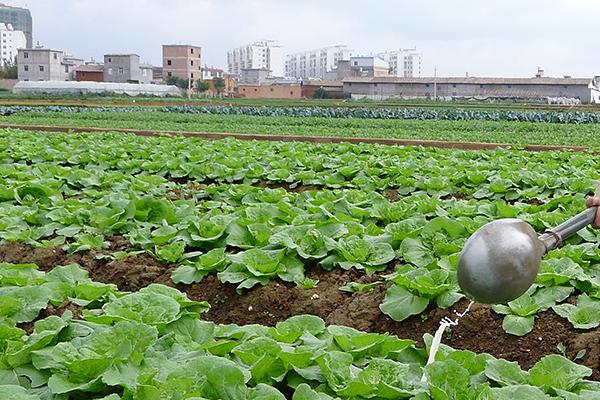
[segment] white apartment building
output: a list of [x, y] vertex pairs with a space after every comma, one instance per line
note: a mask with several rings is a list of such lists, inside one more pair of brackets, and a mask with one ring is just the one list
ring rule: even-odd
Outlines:
[[390, 74], [397, 77], [421, 77], [422, 67], [422, 54], [418, 52], [416, 48], [410, 49], [402, 49], [380, 53], [376, 55], [389, 62], [390, 70]]
[[273, 77], [284, 77], [284, 69], [283, 50], [277, 41], [267, 40], [254, 43], [234, 49], [227, 54], [228, 72], [232, 74], [241, 75], [243, 69], [265, 69], [270, 70]]
[[19, 48], [26, 48], [27, 42], [26, 37], [24, 32], [14, 30], [11, 24], [0, 23], [0, 44], [1, 50], [0, 67], [3, 67], [7, 64], [14, 64]]
[[303, 79], [325, 79], [327, 74], [333, 72], [337, 66], [338, 61], [349, 60], [352, 55], [353, 50], [349, 49], [346, 45], [336, 45], [314, 50], [306, 51], [287, 55], [285, 65], [285, 76], [288, 77]]

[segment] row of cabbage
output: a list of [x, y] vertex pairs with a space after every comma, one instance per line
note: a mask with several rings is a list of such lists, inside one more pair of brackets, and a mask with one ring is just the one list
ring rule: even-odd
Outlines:
[[435, 109], [401, 108], [335, 107], [289, 107], [267, 106], [250, 107], [246, 106], [184, 106], [148, 107], [87, 107], [65, 106], [0, 106], [0, 115], [6, 116], [17, 113], [30, 112], [75, 113], [88, 111], [95, 112], [110, 112], [133, 113], [142, 111], [172, 113], [227, 115], [265, 116], [279, 116], [305, 118], [329, 118], [388, 119], [447, 120], [454, 121], [466, 120], [511, 121], [574, 124], [594, 124], [600, 122], [600, 112], [560, 111], [468, 110], [460, 109]]
[[[367, 333], [343, 326], [327, 325], [318, 317], [303, 315], [293, 317], [272, 327], [257, 325], [216, 325], [198, 318], [210, 307], [207, 303], [193, 301], [178, 290], [160, 285], [152, 285], [133, 293], [119, 292], [115, 286], [91, 281], [86, 271], [76, 265], [58, 266], [44, 274], [33, 264], [5, 264], [0, 264], [0, 391], [5, 400], [64, 400], [77, 398], [111, 400], [203, 399], [208, 400], [266, 400], [403, 399], [595, 399], [600, 392], [600, 384], [586, 379], [593, 371], [558, 355], [545, 356], [528, 371], [524, 371], [515, 363], [491, 356], [442, 346], [433, 363], [425, 365], [432, 337], [425, 335], [426, 348], [415, 347], [415, 342], [385, 334]], [[46, 308], [63, 311], [44, 318], [38, 315]]]
[[[381, 192], [388, 188], [394, 189], [401, 195], [424, 193], [441, 197], [454, 194], [482, 199], [539, 200], [575, 193], [590, 194], [600, 171], [600, 159], [587, 153], [565, 152], [531, 152], [502, 149], [491, 151], [467, 151], [443, 149], [342, 143], [338, 144], [317, 144], [298, 142], [266, 142], [231, 140], [210, 141], [180, 137], [141, 137], [116, 133], [64, 134], [2, 130], [0, 134], [0, 165], [3, 174], [30, 174], [32, 161], [36, 166], [34, 175], [42, 173], [44, 180], [60, 187], [66, 176], [70, 176], [70, 184], [88, 191], [108, 186], [111, 180], [121, 181], [131, 175], [153, 180], [187, 180], [193, 182], [219, 182], [253, 184], [261, 183], [286, 184], [292, 189], [303, 184], [331, 189], [356, 188]], [[106, 171], [116, 176], [105, 176]]]
[[[123, 234], [130, 242], [133, 251], [146, 251], [165, 263], [180, 264], [172, 278], [179, 283], [199, 282], [208, 274], [216, 274], [221, 281], [236, 284], [241, 291], [279, 278], [306, 287], [316, 284], [305, 276], [305, 265], [317, 263], [322, 269], [353, 268], [372, 274], [388, 269], [392, 263], [400, 263], [395, 272], [382, 278], [382, 283], [390, 286], [381, 310], [398, 321], [420, 313], [433, 301], [440, 307], [449, 307], [462, 297], [456, 282], [457, 255], [467, 237], [482, 225], [496, 218], [520, 216], [541, 231], [562, 221], [583, 208], [583, 196], [564, 186], [547, 188], [543, 173], [530, 193], [555, 197], [543, 205], [507, 202], [526, 193], [516, 185], [513, 194], [489, 192], [486, 199], [457, 200], [440, 198], [453, 191], [432, 192], [399, 186], [405, 196], [392, 203], [381, 194], [363, 190], [326, 190], [295, 193], [280, 189], [273, 190], [238, 184], [210, 185], [179, 185], [140, 167], [144, 158], [179, 152], [168, 147], [175, 144], [188, 145], [181, 153], [184, 159], [194, 154], [193, 144], [207, 146], [206, 154], [226, 150], [215, 146], [230, 146], [229, 155], [236, 159], [235, 145], [246, 146], [245, 141], [210, 142], [114, 136], [68, 135], [57, 134], [43, 137], [14, 133], [0, 169], [0, 206], [4, 217], [0, 224], [0, 239], [42, 246], [63, 246], [69, 251], [103, 251], [109, 246], [106, 237]], [[522, 336], [532, 329], [536, 313], [552, 308], [579, 328], [593, 328], [600, 323], [600, 255], [597, 248], [598, 231], [583, 231], [564, 248], [551, 254], [551, 259], [544, 262], [537, 284], [527, 295], [496, 311], [506, 314], [505, 330]], [[478, 157], [485, 162], [477, 173], [484, 178], [494, 173], [483, 168], [497, 168], [498, 157], [507, 157], [516, 172], [519, 163], [540, 155], [502, 150], [488, 153], [456, 152], [450, 160], [458, 164], [463, 153], [467, 159]], [[557, 156], [546, 160], [557, 163], [563, 157], [573, 157], [572, 170], [591, 189], [593, 171], [586, 170], [586, 157], [572, 153], [551, 153]], [[397, 149], [396, 162], [408, 164], [418, 151], [414, 149]], [[360, 149], [384, 152], [387, 148], [346, 145], [352, 154], [361, 155]], [[171, 164], [165, 159], [166, 166], [158, 160], [162, 173], [176, 174], [177, 160]], [[560, 304], [575, 291], [580, 295], [578, 305]], [[418, 163], [425, 169], [441, 160], [432, 155]], [[271, 147], [296, 146], [292, 144], [259, 144], [265, 153]], [[87, 150], [72, 156], [71, 145]], [[120, 258], [129, 256], [127, 252], [107, 255]], [[135, 148], [142, 160], [131, 158]], [[154, 149], [150, 155], [142, 151], [147, 147]], [[333, 151], [344, 146], [327, 146]]]

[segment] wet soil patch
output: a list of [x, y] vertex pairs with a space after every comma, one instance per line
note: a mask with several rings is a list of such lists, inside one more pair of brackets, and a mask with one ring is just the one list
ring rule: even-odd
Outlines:
[[[90, 272], [90, 277], [96, 281], [116, 284], [121, 290], [134, 291], [153, 283], [160, 283], [175, 287], [187, 293], [191, 299], [209, 301], [212, 309], [202, 317], [218, 323], [253, 324], [273, 325], [282, 320], [298, 314], [313, 314], [321, 317], [329, 324], [344, 325], [371, 332], [388, 332], [403, 338], [413, 339], [422, 345], [422, 336], [426, 333], [434, 333], [443, 317], [455, 317], [454, 310], [463, 311], [469, 303], [465, 300], [458, 303], [451, 309], [444, 310], [431, 305], [425, 312], [401, 322], [394, 321], [380, 312], [379, 305], [383, 300], [386, 292], [386, 283], [378, 284], [371, 292], [351, 293], [340, 291], [339, 287], [351, 282], [369, 283], [378, 280], [378, 276], [368, 277], [359, 271], [338, 269], [327, 271], [307, 266], [306, 276], [319, 281], [314, 289], [304, 289], [279, 281], [273, 281], [265, 286], [258, 286], [241, 294], [237, 293], [234, 285], [220, 283], [215, 276], [209, 276], [200, 283], [189, 285], [175, 285], [169, 277], [176, 265], [163, 265], [147, 254], [140, 254], [120, 260], [98, 257], [98, 253], [92, 252], [69, 254], [60, 249], [39, 249], [19, 243], [0, 244], [0, 262], [21, 263], [36, 263], [42, 270], [47, 271], [58, 265], [77, 263]], [[522, 338], [506, 334], [502, 328], [502, 316], [495, 313], [488, 306], [476, 304], [457, 326], [447, 330], [443, 342], [455, 348], [487, 353], [509, 360], [518, 362], [526, 370], [545, 355], [559, 353], [558, 344], [565, 345], [567, 356], [573, 359], [580, 350], [586, 350], [585, 355], [578, 362], [593, 369], [593, 380], [600, 380], [600, 328], [589, 330], [577, 330], [566, 320], [549, 311], [538, 315], [532, 332]], [[110, 238], [111, 249], [121, 249], [126, 245], [124, 238]], [[52, 310], [45, 310], [43, 315], [54, 315]]]

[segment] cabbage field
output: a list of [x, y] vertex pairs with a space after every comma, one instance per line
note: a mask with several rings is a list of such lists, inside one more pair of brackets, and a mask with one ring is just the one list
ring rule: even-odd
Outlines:
[[202, 107], [183, 106], [161, 107], [76, 107], [54, 106], [2, 106], [0, 110], [0, 124], [79, 127], [125, 128], [155, 131], [198, 132], [218, 132], [246, 134], [250, 136], [258, 134], [356, 138], [374, 138], [455, 141], [468, 141], [525, 145], [529, 144], [598, 147], [597, 138], [600, 133], [600, 112], [505, 111], [441, 109], [358, 108], [306, 107], [242, 107], [238, 106]]
[[[341, 399], [599, 399], [600, 391], [600, 230], [586, 228], [543, 259], [537, 280], [527, 293], [503, 306], [475, 304], [457, 325], [447, 329], [434, 362], [427, 364], [434, 333], [443, 318], [454, 318], [470, 304], [457, 285], [456, 268], [464, 241], [481, 226], [497, 218], [519, 217], [541, 232], [582, 211], [600, 176], [600, 158], [591, 151], [468, 150], [362, 144], [199, 139], [180, 136], [139, 136], [117, 132], [64, 133], [3, 129], [0, 135], [0, 399], [53, 400], [82, 399], [128, 400], [197, 399], [314, 400]], [[278, 134], [276, 120], [298, 126], [325, 121], [360, 136], [362, 129], [394, 129], [395, 123], [435, 124], [465, 141], [471, 137], [455, 127], [491, 127], [514, 143], [535, 143], [585, 146], [597, 134], [597, 114], [591, 113], [431, 110], [236, 108], [94, 109], [2, 107], [0, 123], [124, 127], [119, 123], [156, 124], [168, 131], [182, 121], [206, 124], [215, 130], [216, 117], [252, 132], [256, 125]], [[483, 141], [502, 142], [492, 133]]]

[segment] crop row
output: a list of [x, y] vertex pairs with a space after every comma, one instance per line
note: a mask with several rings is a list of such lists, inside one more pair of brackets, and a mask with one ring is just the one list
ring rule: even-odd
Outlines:
[[143, 111], [127, 113], [83, 111], [75, 114], [44, 112], [26, 112], [0, 117], [0, 122], [27, 125], [53, 125], [79, 127], [122, 128], [149, 130], [209, 132], [229, 132], [249, 134], [289, 135], [308, 136], [409, 139], [447, 141], [466, 141], [521, 144], [574, 145], [590, 147], [596, 146], [600, 125], [596, 124], [540, 124], [524, 122], [498, 121], [466, 121], [410, 120], [306, 118], [233, 115], [185, 114], [156, 113]]
[[[75, 135], [5, 130], [0, 132], [0, 166], [4, 175], [14, 174], [17, 179], [32, 180], [37, 176], [60, 187], [73, 168], [80, 176], [71, 176], [75, 188], [106, 188], [113, 182], [120, 182], [131, 177], [154, 181], [177, 180], [255, 184], [260, 182], [288, 184], [292, 188], [301, 185], [314, 185], [327, 188], [355, 188], [381, 192], [387, 188], [393, 188], [401, 195], [424, 193], [442, 197], [448, 195], [471, 196], [478, 199], [539, 200], [575, 193], [589, 194], [600, 169], [600, 159], [584, 153], [556, 152], [535, 153], [515, 150], [471, 151], [373, 145], [291, 143], [230, 140], [211, 141], [179, 137], [142, 137], [120, 134], [83, 134]], [[106, 172], [118, 176], [104, 176]]]
[[[147, 251], [161, 261], [181, 265], [172, 276], [176, 283], [200, 282], [208, 274], [216, 274], [221, 281], [236, 284], [241, 291], [277, 278], [310, 288], [315, 283], [305, 277], [305, 264], [317, 264], [323, 269], [354, 268], [370, 274], [386, 270], [392, 262], [400, 263], [395, 272], [385, 277], [391, 284], [381, 310], [398, 321], [422, 312], [430, 302], [448, 308], [462, 297], [456, 282], [457, 255], [467, 237], [490, 219], [519, 216], [541, 231], [557, 224], [583, 207], [583, 195], [575, 192], [590, 190], [596, 164], [580, 153], [546, 153], [543, 162], [552, 163], [544, 169], [540, 154], [504, 150], [476, 153], [376, 146], [334, 145], [322, 146], [284, 143], [212, 142], [187, 139], [149, 138], [114, 135], [74, 135], [54, 134], [41, 137], [34, 134], [12, 132], [0, 173], [0, 206], [5, 217], [0, 223], [0, 238], [43, 246], [63, 246], [70, 251], [102, 250], [108, 246], [104, 237], [123, 234], [135, 249]], [[578, 290], [578, 305], [559, 305], [553, 309], [579, 328], [592, 328], [600, 324], [600, 254], [597, 248], [598, 232], [585, 229], [563, 249], [553, 252], [544, 263], [536, 286], [530, 292], [496, 311], [506, 315], [505, 331], [522, 336], [532, 329], [536, 313], [553, 307]], [[215, 181], [244, 181], [244, 153], [258, 154], [251, 160], [282, 160], [282, 151], [287, 149], [286, 162], [268, 161], [278, 169], [291, 165], [304, 147], [307, 158], [295, 165], [313, 167], [305, 172], [322, 172], [327, 180], [334, 171], [356, 171], [357, 158], [372, 152], [379, 156], [368, 159], [384, 170], [361, 168], [368, 173], [389, 171], [384, 162], [387, 150], [404, 173], [385, 182], [406, 195], [394, 203], [372, 190], [326, 190], [297, 193], [241, 185], [178, 185], [156, 174], [184, 177], [178, 161], [222, 173], [207, 177]], [[492, 181], [484, 184], [502, 161], [511, 163], [514, 181]], [[458, 189], [446, 186], [453, 178], [460, 182], [460, 194], [469, 193], [482, 200], [444, 200], [440, 198]], [[420, 175], [437, 175], [439, 186], [419, 189], [407, 174], [418, 179]], [[528, 177], [517, 168], [531, 162], [540, 157], [540, 175]], [[236, 164], [225, 170], [204, 157], [227, 154]], [[579, 177], [572, 181], [551, 180], [551, 165]], [[266, 175], [273, 182], [286, 182], [290, 172]], [[545, 205], [526, 204], [519, 199], [550, 199]], [[475, 164], [478, 158], [481, 164], [476, 172], [463, 170]], [[87, 149], [71, 156], [71, 148]], [[323, 157], [311, 163], [309, 155]]]
[[[534, 122], [576, 124], [600, 123], [600, 113], [594, 112], [556, 112], [552, 111], [476, 110], [448, 109], [388, 108], [378, 108], [356, 107], [347, 108], [339, 107], [284, 107], [262, 106], [258, 107], [236, 106], [185, 106], [152, 107], [145, 110], [152, 112], [190, 114], [235, 115], [262, 116], [279, 116], [305, 118], [379, 119], [449, 120], [451, 121], [470, 120]], [[113, 112], [126, 113], [139, 112], [140, 107], [91, 107], [45, 106], [0, 106], [0, 115], [7, 115], [23, 112], [44, 112], [77, 113], [85, 111], [100, 112]]]
[[[384, 334], [367, 333], [343, 326], [327, 325], [317, 317], [305, 315], [295, 316], [272, 327], [259, 326], [216, 325], [198, 318], [210, 307], [207, 303], [193, 301], [176, 289], [154, 284], [133, 293], [119, 292], [114, 285], [93, 282], [77, 264], [56, 267], [48, 273], [40, 272], [34, 264], [0, 264], [0, 293], [2, 300], [0, 311], [0, 394], [8, 400], [65, 400], [71, 398], [114, 400], [204, 399], [209, 400], [285, 400], [284, 392], [294, 400], [361, 399], [377, 398], [460, 399], [484, 398], [489, 399], [593, 399], [600, 393], [600, 384], [586, 379], [593, 371], [558, 355], [546, 356], [525, 372], [515, 363], [490, 356], [442, 346], [433, 363], [425, 365], [432, 337], [425, 335], [426, 348], [415, 347], [415, 342]], [[37, 317], [41, 312], [50, 309], [63, 311], [44, 318]]]

